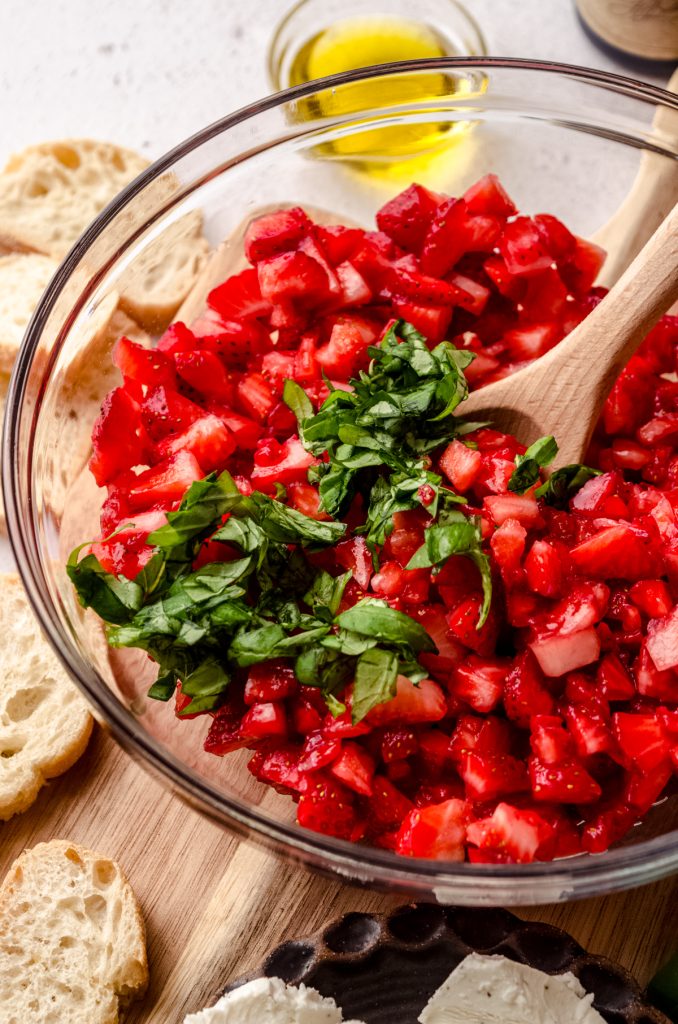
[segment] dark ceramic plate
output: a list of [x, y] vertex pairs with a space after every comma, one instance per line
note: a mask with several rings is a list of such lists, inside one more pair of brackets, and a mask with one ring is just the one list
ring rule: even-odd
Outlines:
[[278, 976], [288, 983], [310, 985], [342, 1006], [345, 1019], [357, 1018], [368, 1024], [415, 1024], [424, 1005], [458, 963], [472, 951], [502, 955], [552, 974], [572, 971], [587, 991], [594, 993], [594, 1006], [609, 1024], [671, 1024], [665, 1016], [645, 1001], [638, 985], [625, 969], [601, 957], [587, 954], [567, 933], [549, 925], [522, 921], [505, 910], [452, 908], [423, 903], [400, 907], [388, 916], [350, 913], [310, 938], [287, 941], [271, 952], [260, 968], [228, 986], [227, 992], [258, 976]]

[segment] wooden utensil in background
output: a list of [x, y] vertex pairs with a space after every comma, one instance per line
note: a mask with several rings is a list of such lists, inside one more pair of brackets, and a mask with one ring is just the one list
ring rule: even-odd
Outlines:
[[[611, 288], [678, 201], [678, 165], [660, 154], [647, 150], [642, 153], [638, 173], [626, 198], [611, 219], [593, 235], [593, 240], [605, 249], [608, 255], [596, 283]], [[653, 135], [665, 137], [667, 142], [675, 145], [678, 140], [678, 110], [663, 106], [657, 109], [652, 126]], [[666, 86], [668, 91], [678, 94], [678, 68]]]

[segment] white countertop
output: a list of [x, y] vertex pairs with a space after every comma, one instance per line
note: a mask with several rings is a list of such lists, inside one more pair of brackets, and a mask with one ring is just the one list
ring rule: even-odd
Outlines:
[[[0, 167], [10, 153], [42, 140], [75, 137], [101, 138], [134, 148], [153, 159], [208, 123], [270, 92], [264, 60], [275, 25], [291, 4], [288, 0], [114, 0], [105, 5], [99, 0], [0, 0]], [[466, 0], [466, 5], [482, 29], [491, 55], [529, 57], [580, 64], [643, 78], [661, 86], [666, 83], [670, 72], [662, 65], [633, 65], [597, 45], [585, 32], [577, 17], [573, 0]], [[0, 570], [12, 565], [8, 543], [0, 538]]]
[[[1, 108], [0, 159], [28, 144], [53, 138], [96, 137], [137, 148], [153, 158], [208, 123], [270, 91], [265, 69], [265, 54], [275, 24], [290, 5], [290, 0], [119, 0], [104, 5], [100, 0], [0, 0], [0, 100]], [[642, 77], [662, 86], [669, 73], [659, 65], [636, 68], [599, 47], [582, 29], [572, 0], [465, 0], [485, 35], [490, 54], [564, 61]]]

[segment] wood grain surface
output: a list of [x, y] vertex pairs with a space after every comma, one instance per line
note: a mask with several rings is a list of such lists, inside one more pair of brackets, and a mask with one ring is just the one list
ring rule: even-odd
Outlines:
[[[97, 726], [85, 756], [68, 774], [47, 785], [30, 811], [0, 826], [0, 875], [24, 847], [52, 838], [68, 839], [88, 846], [120, 860], [139, 898], [147, 922], [152, 981], [146, 998], [127, 1013], [126, 1024], [180, 1024], [184, 1015], [214, 1001], [225, 982], [257, 964], [267, 951], [285, 939], [311, 933], [332, 918], [350, 910], [380, 911], [404, 902], [402, 896], [386, 896], [314, 876], [294, 864], [282, 862], [250, 843], [239, 842], [163, 788], [114, 743], [105, 730]], [[678, 944], [678, 879], [668, 879], [636, 891], [569, 904], [517, 909], [519, 916], [546, 921], [569, 930], [585, 948], [621, 962], [644, 984]]]

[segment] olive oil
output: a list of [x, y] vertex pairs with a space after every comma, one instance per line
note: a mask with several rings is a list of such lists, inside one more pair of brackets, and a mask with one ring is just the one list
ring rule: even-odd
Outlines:
[[[411, 161], [433, 153], [450, 143], [467, 126], [436, 118], [435, 101], [443, 97], [467, 95], [478, 91], [478, 82], [464, 74], [427, 70], [360, 81], [321, 91], [297, 104], [297, 116], [303, 120], [353, 113], [367, 115], [356, 119], [349, 132], [317, 148], [324, 156], [353, 161], [370, 171], [389, 170], [406, 160], [411, 170]], [[290, 63], [289, 85], [297, 85], [340, 72], [403, 60], [451, 56], [454, 52], [450, 42], [430, 26], [395, 16], [371, 15], [348, 18], [334, 23], [303, 43]], [[410, 116], [406, 123], [398, 114], [398, 104], [418, 103], [417, 120]], [[430, 115], [426, 111], [426, 100], [432, 100]], [[373, 127], [375, 121], [384, 123], [383, 127]]]

